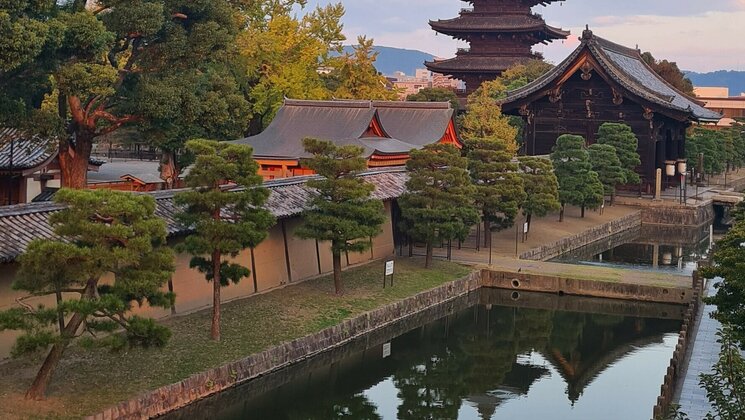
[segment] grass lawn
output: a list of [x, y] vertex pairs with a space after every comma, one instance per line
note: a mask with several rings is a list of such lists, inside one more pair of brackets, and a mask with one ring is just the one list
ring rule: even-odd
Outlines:
[[40, 363], [40, 358], [15, 360], [0, 366], [0, 418], [76, 418], [97, 412], [106, 407], [135, 396], [147, 390], [177, 382], [191, 375], [247, 356], [277, 344], [310, 334], [336, 324], [343, 320], [464, 276], [470, 272], [471, 268], [443, 261], [434, 261], [432, 270], [423, 270], [423, 259], [398, 259], [396, 263], [395, 287], [382, 289], [382, 261], [345, 271], [344, 276], [346, 295], [338, 297], [333, 294], [333, 284], [330, 275], [263, 294], [224, 304], [222, 316], [222, 342], [216, 343], [209, 339], [211, 312], [207, 310], [166, 321], [174, 333], [165, 349], [132, 349], [114, 353], [104, 350], [86, 350], [73, 345], [68, 349], [48, 390], [48, 400], [41, 402], [23, 401], [23, 393], [32, 380]]

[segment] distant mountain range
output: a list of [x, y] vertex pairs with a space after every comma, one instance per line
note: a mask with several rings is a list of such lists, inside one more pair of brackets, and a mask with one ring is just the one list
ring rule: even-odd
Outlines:
[[740, 93], [745, 92], [745, 71], [722, 71], [724, 70], [707, 73], [699, 73], [688, 71], [684, 71], [687, 77], [693, 82], [694, 86], [709, 87], [728, 87], [730, 96], [738, 96]]
[[[413, 76], [416, 69], [424, 68], [424, 62], [433, 60], [435, 56], [421, 51], [379, 46], [373, 47], [379, 54], [375, 63], [377, 70], [384, 75], [392, 75], [397, 71], [401, 71], [408, 75]], [[344, 53], [353, 53], [354, 51], [352, 46], [344, 46]]]
[[[397, 71], [413, 76], [417, 68], [424, 68], [424, 62], [433, 60], [434, 56], [428, 53], [416, 50], [412, 50], [381, 46], [376, 46], [375, 49], [379, 54], [375, 65], [379, 72], [385, 75], [391, 75]], [[745, 71], [721, 71], [702, 73], [689, 71], [685, 71], [686, 76], [689, 77], [695, 86], [725, 86], [729, 88], [730, 95], [735, 96], [745, 91]], [[353, 53], [353, 46], [344, 46], [344, 53]]]

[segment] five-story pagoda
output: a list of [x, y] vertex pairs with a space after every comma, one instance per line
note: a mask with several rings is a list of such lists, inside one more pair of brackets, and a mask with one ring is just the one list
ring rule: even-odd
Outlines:
[[430, 21], [430, 26], [436, 31], [470, 43], [470, 49], [459, 49], [455, 58], [424, 63], [430, 71], [452, 76], [465, 82], [467, 93], [476, 90], [483, 81], [495, 79], [506, 69], [517, 63], [532, 59], [543, 59], [540, 54], [532, 52], [532, 46], [539, 43], [546, 44], [554, 40], [567, 38], [570, 32], [547, 25], [541, 15], [532, 13], [531, 8], [539, 4], [546, 5], [559, 0], [462, 0], [473, 4], [473, 9], [462, 9], [459, 17], [447, 20]]

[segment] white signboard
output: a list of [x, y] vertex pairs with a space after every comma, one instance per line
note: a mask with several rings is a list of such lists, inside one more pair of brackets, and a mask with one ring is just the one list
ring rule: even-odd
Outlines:
[[389, 342], [383, 344], [383, 358], [389, 357], [391, 354], [391, 343]]
[[386, 260], [385, 267], [385, 274], [386, 276], [395, 274], [394, 273], [394, 261], [393, 260], [387, 261]]
[[527, 222], [525, 222], [523, 226], [523, 233], [526, 234], [528, 233], [528, 230], [529, 226]]

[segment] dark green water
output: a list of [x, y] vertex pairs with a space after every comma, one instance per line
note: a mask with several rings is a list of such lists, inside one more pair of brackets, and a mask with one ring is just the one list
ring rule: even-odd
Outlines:
[[[210, 398], [167, 416], [174, 419], [212, 418], [217, 419], [518, 419], [649, 419], [674, 347], [681, 322], [679, 307], [546, 295], [485, 291], [481, 296], [456, 304], [454, 313], [437, 319], [414, 320], [399, 327], [399, 334], [384, 331]], [[384, 355], [384, 342], [390, 343], [390, 355]], [[385, 334], [397, 334], [392, 339]]]

